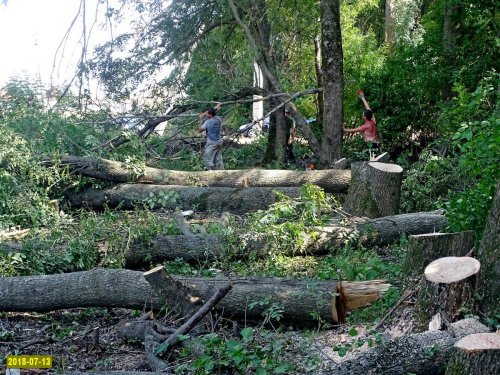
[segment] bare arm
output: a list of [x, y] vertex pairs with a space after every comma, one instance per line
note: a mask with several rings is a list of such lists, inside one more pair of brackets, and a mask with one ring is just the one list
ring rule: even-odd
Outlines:
[[204, 118], [206, 114], [206, 112], [203, 112], [199, 114], [200, 122], [199, 127], [197, 131], [200, 133], [201, 133], [206, 130], [203, 128]]
[[359, 96], [362, 101], [365, 108], [366, 109], [370, 109], [371, 111], [371, 109], [366, 99], [365, 99], [363, 91], [359, 90], [358, 93]]

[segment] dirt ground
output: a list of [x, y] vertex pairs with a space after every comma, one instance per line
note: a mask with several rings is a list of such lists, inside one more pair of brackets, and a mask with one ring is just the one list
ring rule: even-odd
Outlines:
[[[57, 311], [45, 314], [35, 313], [1, 313], [0, 318], [0, 358], [10, 354], [39, 355], [48, 354], [53, 356], [54, 365], [53, 369], [21, 370], [21, 374], [53, 374], [77, 371], [151, 371], [146, 356], [143, 343], [139, 341], [125, 343], [120, 334], [120, 321], [134, 319], [143, 312], [125, 309], [111, 308], [88, 308]], [[295, 374], [316, 373], [333, 364], [349, 358], [368, 348], [367, 344], [350, 350], [342, 358], [333, 348], [337, 345], [347, 345], [367, 336], [368, 326], [345, 324], [327, 330], [311, 331], [294, 331], [282, 326], [279, 335], [286, 338], [286, 349], [283, 353], [283, 358], [296, 365]], [[400, 336], [410, 333], [414, 327], [412, 316], [412, 302], [411, 298], [399, 306], [386, 321], [383, 327], [382, 340]], [[170, 323], [167, 318], [154, 317], [166, 325]], [[354, 337], [348, 333], [354, 327], [358, 334]], [[0, 370], [0, 374], [4, 374], [6, 370], [3, 360]], [[180, 363], [170, 359], [174, 370]], [[187, 361], [196, 359], [192, 357], [182, 360]]]

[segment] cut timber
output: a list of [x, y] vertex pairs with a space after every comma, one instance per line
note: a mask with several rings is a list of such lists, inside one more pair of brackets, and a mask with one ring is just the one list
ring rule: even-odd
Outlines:
[[140, 176], [135, 175], [134, 171], [121, 162], [97, 158], [66, 156], [61, 159], [61, 165], [69, 167], [71, 171], [89, 177], [118, 182], [134, 182], [165, 185], [200, 186], [221, 187], [243, 187], [245, 180], [250, 187], [276, 187], [280, 186], [299, 187], [306, 183], [311, 183], [322, 187], [326, 192], [346, 193], [349, 186], [351, 174], [349, 170], [320, 170], [310, 173], [303, 171], [254, 169], [250, 170], [227, 170], [205, 171], [182, 171], [168, 170], [145, 167]]
[[446, 331], [438, 331], [413, 334], [390, 340], [379, 346], [360, 353], [348, 360], [342, 362], [325, 372], [323, 374], [342, 375], [400, 375], [404, 374], [427, 375], [434, 375], [443, 374], [455, 343], [461, 338], [470, 334], [488, 332], [488, 328], [476, 320], [472, 319], [465, 319], [451, 324], [455, 336]]
[[[316, 228], [313, 235], [303, 234], [303, 248], [301, 252], [289, 252], [288, 255], [304, 255], [308, 254], [323, 255], [340, 248], [345, 245], [347, 237], [359, 237], [359, 243], [365, 246], [380, 246], [389, 244], [400, 239], [402, 235], [417, 234], [444, 228], [448, 223], [445, 216], [435, 212], [422, 212], [418, 213], [397, 215], [358, 222], [351, 226], [342, 227], [338, 226], [331, 226]], [[140, 241], [132, 245], [126, 256], [126, 268], [135, 268], [150, 264], [180, 258], [190, 262], [210, 260], [216, 258], [231, 256], [238, 258], [247, 258], [251, 252], [255, 255], [264, 256], [275, 249], [275, 242], [268, 242], [265, 235], [260, 233], [247, 233], [240, 236], [238, 242], [241, 251], [236, 254], [232, 253], [229, 245], [221, 238], [214, 235], [204, 234], [197, 234], [189, 237], [174, 235], [167, 236], [161, 235], [154, 236], [151, 240], [146, 242]]]
[[75, 207], [85, 207], [97, 209], [101, 209], [105, 206], [112, 208], [119, 206], [124, 209], [133, 209], [137, 206], [150, 202], [152, 198], [150, 194], [157, 198], [168, 197], [156, 204], [155, 208], [174, 209], [186, 210], [196, 206], [198, 211], [228, 211], [238, 213], [243, 213], [267, 208], [277, 200], [274, 191], [278, 191], [290, 197], [300, 197], [300, 188], [288, 187], [281, 187], [271, 188], [267, 187], [241, 188], [215, 187], [194, 187], [159, 185], [121, 184], [114, 187], [101, 190], [90, 188], [81, 192], [67, 192], [66, 197], [71, 205]]
[[[134, 309], [154, 308], [159, 309], [163, 304], [144, 277], [142, 272], [126, 270], [103, 269], [54, 275], [15, 277], [0, 277], [0, 311], [48, 311], [80, 307], [120, 307]], [[216, 307], [225, 315], [237, 319], [261, 320], [271, 303], [275, 303], [284, 309], [282, 321], [303, 325], [318, 323], [313, 315], [325, 322], [335, 323], [337, 308], [335, 298], [337, 287], [337, 281], [322, 281], [311, 279], [249, 278], [193, 278], [176, 276], [173, 278], [188, 288], [190, 294], [198, 297], [203, 301], [210, 299], [214, 292], [231, 281], [233, 288]], [[357, 288], [352, 289], [347, 287], [347, 282], [342, 283], [348, 293], [356, 293], [362, 291], [361, 297], [347, 295], [347, 301], [358, 301], [342, 307], [348, 311], [352, 306], [359, 306], [359, 298], [368, 301], [365, 289], [371, 286], [374, 300], [382, 295], [389, 285], [379, 280], [358, 282]], [[359, 287], [364, 283], [366, 288]], [[24, 297], [30, 295], [29, 299]]]
[[422, 274], [426, 266], [432, 261], [442, 257], [451, 256], [466, 256], [472, 248], [474, 243], [474, 231], [465, 231], [456, 233], [429, 233], [417, 235], [410, 235], [406, 253], [402, 268], [404, 274], [410, 277], [419, 276]]
[[332, 164], [331, 169], [342, 170], [343, 170], [347, 169], [349, 165], [349, 161], [345, 158], [341, 158]]
[[498, 181], [495, 194], [481, 242], [476, 256], [482, 265], [478, 286], [478, 291], [480, 299], [480, 310], [488, 316], [500, 316], [500, 305], [499, 301], [500, 291], [500, 206], [500, 183]]
[[457, 342], [447, 368], [446, 375], [473, 375], [500, 374], [500, 335], [496, 333], [477, 333], [465, 337]]
[[359, 162], [351, 164], [352, 176], [352, 180], [344, 206], [345, 211], [355, 216], [374, 218], [385, 216], [398, 214], [399, 210], [401, 185], [402, 180], [403, 170], [399, 165], [374, 162]]
[[[258, 233], [240, 234], [238, 241], [238, 253], [234, 253], [231, 246], [223, 238], [209, 234], [196, 234], [192, 236], [166, 235], [158, 235], [147, 241], [140, 241], [133, 243], [126, 255], [126, 267], [133, 269], [165, 261], [180, 258], [190, 262], [200, 262], [225, 257], [246, 258], [251, 254], [257, 256], [265, 256], [276, 249], [275, 241], [268, 241], [265, 234]], [[422, 213], [403, 214], [357, 222], [351, 226], [329, 226], [315, 228], [312, 235], [303, 232], [301, 241], [303, 245], [301, 251], [288, 251], [286, 255], [324, 255], [343, 247], [346, 243], [346, 239], [352, 237], [359, 238], [359, 243], [366, 247], [387, 245], [399, 240], [402, 235], [417, 234], [430, 231], [443, 229], [447, 224], [446, 216], [433, 212], [420, 212]]]
[[420, 289], [417, 301], [417, 307], [421, 320], [427, 322], [435, 313], [442, 312], [449, 321], [456, 321], [463, 315], [464, 311], [470, 311], [473, 306], [477, 278], [480, 268], [480, 262], [473, 258], [469, 257], [444, 257], [432, 262], [426, 267]]

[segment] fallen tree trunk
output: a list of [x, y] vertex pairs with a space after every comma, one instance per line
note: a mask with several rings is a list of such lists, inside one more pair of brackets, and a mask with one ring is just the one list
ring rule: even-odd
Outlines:
[[456, 343], [452, 356], [447, 366], [446, 375], [473, 375], [496, 374], [500, 374], [500, 335], [497, 333], [476, 333], [463, 338]]
[[[269, 241], [265, 234], [257, 233], [247, 233], [240, 236], [238, 240], [238, 253], [233, 252], [230, 245], [222, 238], [215, 235], [205, 234], [198, 234], [190, 236], [170, 235], [157, 235], [145, 243], [141, 241], [133, 243], [126, 256], [126, 267], [132, 269], [169, 260], [180, 258], [189, 262], [194, 261], [205, 261], [228, 256], [232, 256], [236, 258], [247, 258], [251, 252], [255, 255], [264, 256], [276, 249], [275, 239]], [[417, 234], [428, 231], [440, 230], [448, 224], [444, 216], [436, 212], [421, 212], [423, 213], [404, 214], [362, 221], [349, 226], [331, 226], [315, 228], [312, 234], [302, 233], [302, 249], [294, 251], [287, 250], [287, 255], [324, 255], [344, 246], [349, 238], [355, 238], [364, 246], [378, 246], [387, 245], [400, 239], [402, 235]]]
[[488, 328], [476, 320], [472, 319], [465, 319], [452, 324], [454, 335], [447, 331], [437, 331], [418, 333], [393, 339], [378, 347], [364, 351], [350, 359], [342, 362], [324, 373], [339, 375], [399, 375], [404, 374], [427, 375], [443, 374], [455, 343], [461, 338], [471, 334], [488, 332]]
[[246, 182], [248, 187], [299, 187], [306, 183], [310, 183], [320, 186], [328, 193], [347, 193], [351, 176], [351, 172], [347, 170], [324, 170], [308, 171], [274, 170], [257, 169], [245, 170], [184, 171], [169, 170], [146, 167], [138, 174], [121, 162], [98, 158], [71, 156], [64, 156], [61, 160], [61, 165], [68, 166], [71, 171], [85, 176], [122, 183], [133, 182], [163, 185], [198, 186], [221, 187], [243, 187]]
[[[338, 315], [338, 311], [347, 311], [370, 303], [380, 297], [391, 285], [379, 280], [360, 282], [344, 282], [340, 285], [335, 281], [321, 281], [310, 279], [252, 278], [193, 278], [176, 276], [175, 280], [179, 281], [189, 290], [191, 295], [199, 297], [202, 301], [206, 301], [212, 296], [214, 291], [231, 282], [234, 287], [217, 306], [218, 310], [235, 319], [260, 320], [272, 303], [282, 310], [282, 321], [295, 323], [300, 325], [317, 324], [317, 319], [331, 323], [342, 321], [343, 317]], [[0, 311], [36, 311], [41, 312], [80, 307], [120, 307], [134, 309], [159, 309], [162, 305], [161, 299], [146, 281], [142, 272], [126, 270], [104, 269], [98, 269], [91, 271], [87, 271], [64, 274], [18, 277], [0, 277]], [[335, 298], [340, 287], [345, 291], [345, 299]]]
[[277, 200], [274, 191], [278, 191], [290, 197], [300, 197], [300, 189], [292, 187], [281, 187], [271, 188], [267, 187], [255, 188], [200, 187], [193, 187], [162, 185], [121, 184], [112, 188], [98, 189], [90, 188], [81, 192], [74, 191], [66, 193], [66, 198], [73, 207], [86, 207], [96, 209], [101, 209], [106, 206], [115, 208], [119, 206], [123, 209], [134, 209], [137, 205], [147, 204], [153, 208], [189, 210], [196, 206], [198, 211], [228, 211], [236, 213], [243, 213], [267, 208]]

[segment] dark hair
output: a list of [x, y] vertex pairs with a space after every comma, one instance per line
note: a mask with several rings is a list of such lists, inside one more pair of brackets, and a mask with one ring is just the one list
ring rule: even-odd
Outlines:
[[206, 112], [206, 113], [211, 115], [214, 116], [216, 115], [216, 110], [213, 108], [208, 108]]
[[365, 117], [369, 120], [371, 120], [373, 115], [373, 113], [370, 109], [366, 109], [363, 114], [364, 114]]

